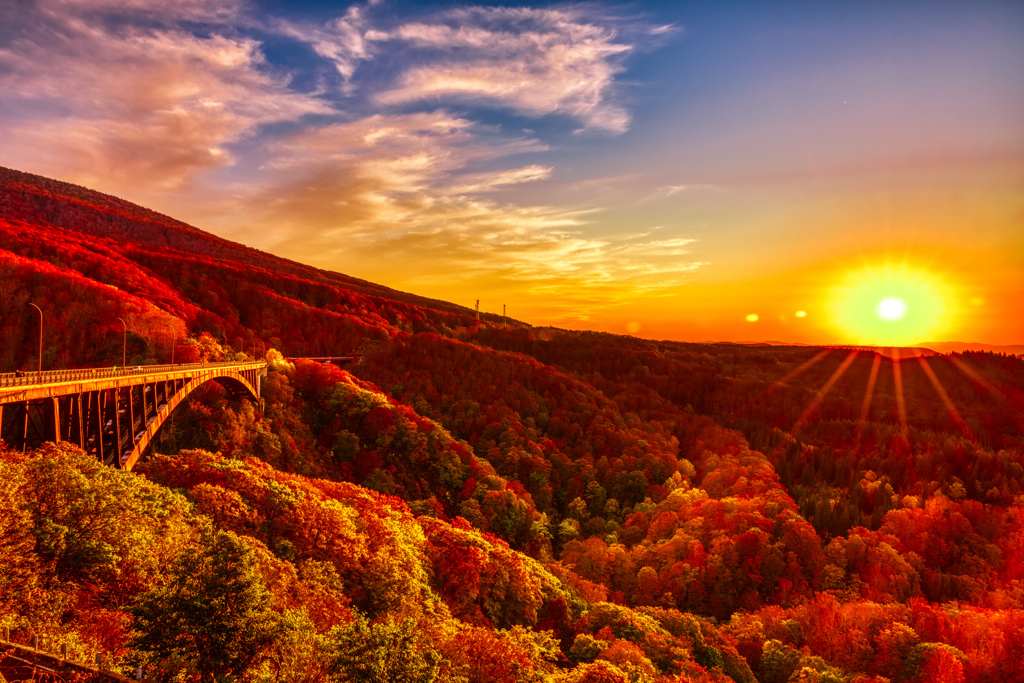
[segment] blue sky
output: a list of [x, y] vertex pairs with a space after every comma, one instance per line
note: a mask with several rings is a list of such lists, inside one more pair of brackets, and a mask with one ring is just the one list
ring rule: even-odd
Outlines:
[[87, 185], [149, 206], [219, 234], [284, 256], [435, 297], [509, 311], [530, 322], [684, 339], [776, 339], [823, 342], [851, 338], [836, 322], [829, 291], [850, 271], [893, 261], [936, 276], [948, 300], [933, 326], [915, 333], [1024, 342], [1024, 323], [1013, 323], [1013, 302], [1024, 293], [1024, 201], [1024, 5], [1018, 2], [697, 2], [657, 3], [265, 2], [184, 0], [171, 6], [149, 0], [21, 0], [0, 6], [0, 164]]

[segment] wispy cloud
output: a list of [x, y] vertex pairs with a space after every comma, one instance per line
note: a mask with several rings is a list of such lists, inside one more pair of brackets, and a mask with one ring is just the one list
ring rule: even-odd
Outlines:
[[268, 70], [257, 40], [216, 35], [199, 36], [176, 29], [108, 28], [101, 23], [70, 16], [38, 26], [0, 50], [0, 86], [9, 109], [2, 119], [5, 133], [0, 149], [8, 163], [55, 169], [80, 182], [133, 187], [175, 187], [190, 179], [197, 171], [233, 164], [232, 154], [225, 146], [255, 132], [262, 123], [296, 120], [307, 114], [331, 112], [322, 101], [289, 90], [287, 78]]
[[720, 192], [725, 190], [724, 186], [707, 183], [688, 183], [683, 184], [663, 186], [656, 188], [654, 192], [645, 197], [643, 201], [653, 201], [664, 200], [680, 194], [693, 194], [700, 193], [705, 194], [711, 192]]
[[245, 4], [245, 0], [174, 0], [174, 2], [153, 2], [153, 0], [41, 0], [40, 5], [43, 9], [56, 15], [92, 15], [102, 18], [133, 15], [159, 19], [164, 22], [171, 20], [180, 20], [202, 22], [225, 22], [237, 16]]
[[344, 15], [333, 20], [321, 27], [282, 20], [272, 22], [274, 29], [284, 35], [309, 43], [317, 54], [331, 62], [343, 80], [343, 88], [346, 93], [352, 93], [351, 79], [360, 63], [370, 59], [372, 55], [371, 49], [372, 45], [366, 38], [366, 33], [372, 31], [366, 15], [369, 7], [356, 4], [350, 7]]
[[422, 52], [422, 64], [405, 70], [396, 86], [376, 96], [381, 104], [401, 104], [443, 97], [506, 107], [532, 117], [558, 113], [574, 117], [588, 127], [621, 132], [629, 127], [629, 112], [616, 100], [615, 76], [623, 70], [622, 59], [634, 47], [618, 40], [614, 30], [585, 21], [581, 9], [468, 8], [449, 11], [429, 22], [411, 23], [367, 36], [375, 41], [400, 41]]
[[551, 176], [553, 169], [549, 167], [537, 165], [531, 165], [525, 167], [472, 175], [465, 178], [462, 184], [446, 189], [447, 194], [472, 194], [496, 191], [513, 185], [547, 179]]
[[506, 140], [504, 148], [488, 137], [489, 131], [464, 119], [438, 112], [374, 117], [299, 133], [275, 145], [268, 169], [283, 180], [243, 199], [255, 223], [274, 227], [260, 246], [323, 266], [364, 267], [368, 263], [388, 263], [392, 284], [424, 291], [460, 283], [476, 288], [485, 283], [512, 283], [525, 293], [544, 297], [556, 289], [571, 290], [589, 301], [586, 307], [571, 306], [577, 312], [619, 304], [622, 300], [675, 287], [703, 264], [690, 257], [687, 238], [644, 239], [645, 235], [627, 234], [598, 239], [586, 236], [598, 214], [586, 207], [525, 206], [493, 201], [482, 196], [502, 186], [545, 178], [551, 169], [535, 166], [481, 174], [468, 170], [500, 149], [520, 149], [537, 143], [528, 139]]

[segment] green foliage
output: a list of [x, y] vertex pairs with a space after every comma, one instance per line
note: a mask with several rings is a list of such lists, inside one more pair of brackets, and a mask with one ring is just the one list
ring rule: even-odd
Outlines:
[[329, 633], [322, 633], [304, 610], [288, 609], [281, 612], [267, 656], [261, 667], [253, 667], [248, 673], [259, 683], [310, 683], [327, 679], [331, 676], [332, 661], [336, 654], [336, 643]]
[[593, 661], [602, 652], [608, 648], [609, 642], [595, 638], [589, 634], [581, 633], [576, 635], [568, 654], [571, 660], [578, 663]]
[[372, 622], [363, 615], [357, 615], [352, 622], [332, 632], [333, 643], [338, 653], [332, 666], [332, 672], [341, 683], [373, 683], [388, 681], [394, 683], [429, 683], [437, 678], [440, 668], [441, 657], [425, 639], [414, 619], [396, 620], [389, 617], [377, 622]]
[[787, 683], [792, 675], [800, 668], [801, 656], [799, 652], [775, 639], [764, 642], [760, 663], [761, 679], [763, 683]]
[[724, 662], [721, 651], [715, 647], [710, 645], [699, 649], [694, 653], [696, 661], [706, 668], [724, 669]]
[[150, 662], [177, 661], [195, 669], [204, 683], [226, 676], [239, 677], [265, 657], [278, 627], [277, 613], [271, 608], [271, 597], [256, 570], [256, 560], [252, 550], [244, 539], [231, 532], [219, 531], [203, 538], [200, 547], [186, 550], [169, 569], [167, 583], [140, 596], [132, 611], [136, 619], [137, 634], [132, 643]]
[[558, 536], [562, 543], [564, 544], [579, 537], [580, 533], [580, 527], [579, 522], [575, 519], [565, 519], [559, 524], [558, 531]]
[[154, 522], [165, 519], [172, 509], [182, 507], [184, 501], [168, 491], [128, 473], [102, 466], [72, 444], [45, 444], [25, 468], [25, 488], [32, 493], [32, 504], [26, 506], [33, 516], [33, 529], [39, 554], [54, 563], [56, 577], [69, 581], [113, 581], [116, 577], [115, 566], [137, 554], [137, 544], [147, 547], [152, 543], [144, 539], [147, 528], [151, 529]]

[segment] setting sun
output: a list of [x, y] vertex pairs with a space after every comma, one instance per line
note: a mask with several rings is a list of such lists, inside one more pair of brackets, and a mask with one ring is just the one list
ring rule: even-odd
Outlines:
[[889, 264], [850, 272], [840, 285], [834, 290], [830, 307], [833, 323], [851, 342], [862, 344], [885, 345], [910, 345], [926, 341], [947, 328], [952, 316], [952, 295], [949, 286], [937, 275], [903, 264]]
[[890, 321], [898, 320], [903, 318], [907, 311], [906, 303], [901, 299], [897, 297], [887, 297], [879, 302], [876, 308], [876, 312], [879, 318], [883, 320]]

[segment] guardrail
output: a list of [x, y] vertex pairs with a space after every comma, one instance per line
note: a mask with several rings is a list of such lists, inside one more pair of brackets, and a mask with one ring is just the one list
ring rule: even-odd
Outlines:
[[225, 361], [217, 362], [186, 364], [129, 366], [124, 367], [74, 369], [36, 372], [10, 373], [0, 373], [0, 387], [37, 386], [39, 385], [112, 378], [179, 372], [186, 372], [193, 369], [243, 367], [250, 367], [256, 364], [262, 364], [266, 361]]
[[[28, 636], [28, 642], [16, 642], [9, 628], [2, 628], [0, 632], [0, 668], [14, 668], [16, 674], [32, 674], [32, 680], [48, 680], [58, 683], [65, 681], [83, 681], [83, 673], [85, 681], [105, 681], [109, 683], [131, 683], [142, 680], [142, 667], [136, 667], [134, 679], [122, 675], [107, 668], [110, 660], [101, 653], [88, 653], [72, 651], [64, 642], [54, 642], [49, 646], [41, 641], [37, 635]], [[49, 651], [53, 645], [57, 645], [57, 651]]]

